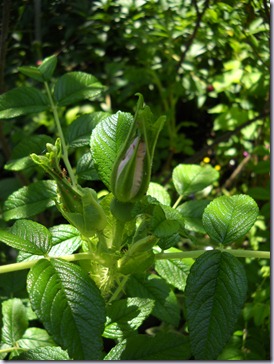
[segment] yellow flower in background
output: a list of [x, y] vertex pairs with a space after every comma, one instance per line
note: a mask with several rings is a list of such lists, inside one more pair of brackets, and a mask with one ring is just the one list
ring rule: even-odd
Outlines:
[[208, 157], [204, 157], [203, 160], [203, 162], [207, 164], [210, 163], [210, 158]]

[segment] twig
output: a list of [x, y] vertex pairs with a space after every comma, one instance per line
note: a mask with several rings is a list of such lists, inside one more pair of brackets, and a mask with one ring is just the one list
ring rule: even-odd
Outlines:
[[223, 187], [226, 189], [228, 189], [232, 184], [237, 177], [241, 172], [250, 159], [251, 157], [249, 154], [248, 156], [244, 158], [233, 172], [229, 178], [225, 182]]

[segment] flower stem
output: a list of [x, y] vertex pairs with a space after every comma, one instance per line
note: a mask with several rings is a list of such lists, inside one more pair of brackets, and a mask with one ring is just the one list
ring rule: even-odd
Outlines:
[[68, 173], [72, 184], [73, 186], [77, 186], [77, 182], [72, 168], [68, 157], [68, 148], [66, 144], [64, 136], [59, 118], [56, 106], [53, 100], [48, 83], [44, 82], [45, 86], [48, 97], [52, 110], [57, 129], [59, 136], [61, 140], [62, 150], [62, 157]]

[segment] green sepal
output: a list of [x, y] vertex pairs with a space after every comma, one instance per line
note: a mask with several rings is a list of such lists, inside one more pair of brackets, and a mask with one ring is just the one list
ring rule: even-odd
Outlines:
[[58, 209], [65, 218], [68, 221], [79, 230], [81, 234], [88, 237], [92, 236], [98, 230], [103, 230], [107, 222], [104, 210], [100, 205], [98, 201], [96, 192], [89, 188], [82, 188], [80, 185], [72, 186], [69, 180], [62, 172], [59, 164], [61, 156], [61, 146], [60, 139], [57, 139], [54, 146], [48, 143], [47, 146], [48, 153], [44, 156], [39, 156], [35, 154], [31, 155], [32, 160], [43, 168], [57, 183], [58, 196], [55, 202]]

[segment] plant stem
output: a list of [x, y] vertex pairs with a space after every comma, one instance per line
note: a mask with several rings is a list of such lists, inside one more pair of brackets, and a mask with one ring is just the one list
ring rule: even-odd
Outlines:
[[116, 299], [117, 299], [117, 298], [123, 289], [129, 277], [130, 276], [124, 276], [121, 283], [119, 285], [112, 296], [111, 297], [109, 301], [107, 302], [109, 303]]
[[53, 100], [49, 86], [47, 82], [44, 82], [45, 86], [50, 103], [57, 128], [59, 136], [61, 140], [62, 150], [62, 157], [68, 173], [72, 184], [74, 187], [77, 186], [77, 182], [72, 168], [68, 157], [68, 148], [66, 144], [64, 136], [59, 118], [56, 106]]
[[[37, 259], [29, 261], [16, 263], [9, 264], [1, 266], [0, 267], [0, 274], [2, 273], [6, 273], [16, 271], [27, 269], [29, 269], [35, 265], [41, 259]], [[72, 262], [73, 261], [83, 260], [87, 259], [91, 260], [92, 258], [94, 261], [94, 255], [92, 254], [83, 253], [79, 253], [77, 254], [73, 254], [64, 256], [54, 257], [49, 257], [52, 258], [56, 258], [61, 259]]]
[[[198, 250], [196, 251], [185, 252], [171, 253], [160, 253], [155, 255], [155, 259], [159, 260], [164, 259], [179, 259], [192, 258], [196, 258], [205, 253], [205, 250]], [[270, 252], [264, 251], [241, 250], [236, 250], [228, 249], [223, 251], [230, 253], [236, 257], [251, 258], [271, 259], [270, 258]]]
[[[196, 258], [206, 252], [205, 250], [198, 250], [194, 251], [187, 252], [169, 253], [163, 253], [155, 254], [155, 260], [170, 259], [177, 259]], [[230, 253], [236, 257], [251, 258], [270, 259], [270, 252], [264, 251], [240, 250], [236, 250], [228, 249], [223, 251]], [[76, 253], [78, 254], [64, 255], [66, 256], [49, 257], [45, 259], [62, 259], [70, 262], [82, 260], [95, 260], [103, 264], [105, 263], [104, 259], [101, 259], [93, 254], [85, 253]], [[0, 266], [0, 274], [16, 271], [27, 269], [29, 269], [37, 263], [40, 259], [30, 261], [15, 263]], [[122, 281], [121, 285], [123, 286], [126, 283]]]
[[183, 198], [185, 196], [181, 195], [180, 195], [173, 206], [174, 209], [177, 207]]

